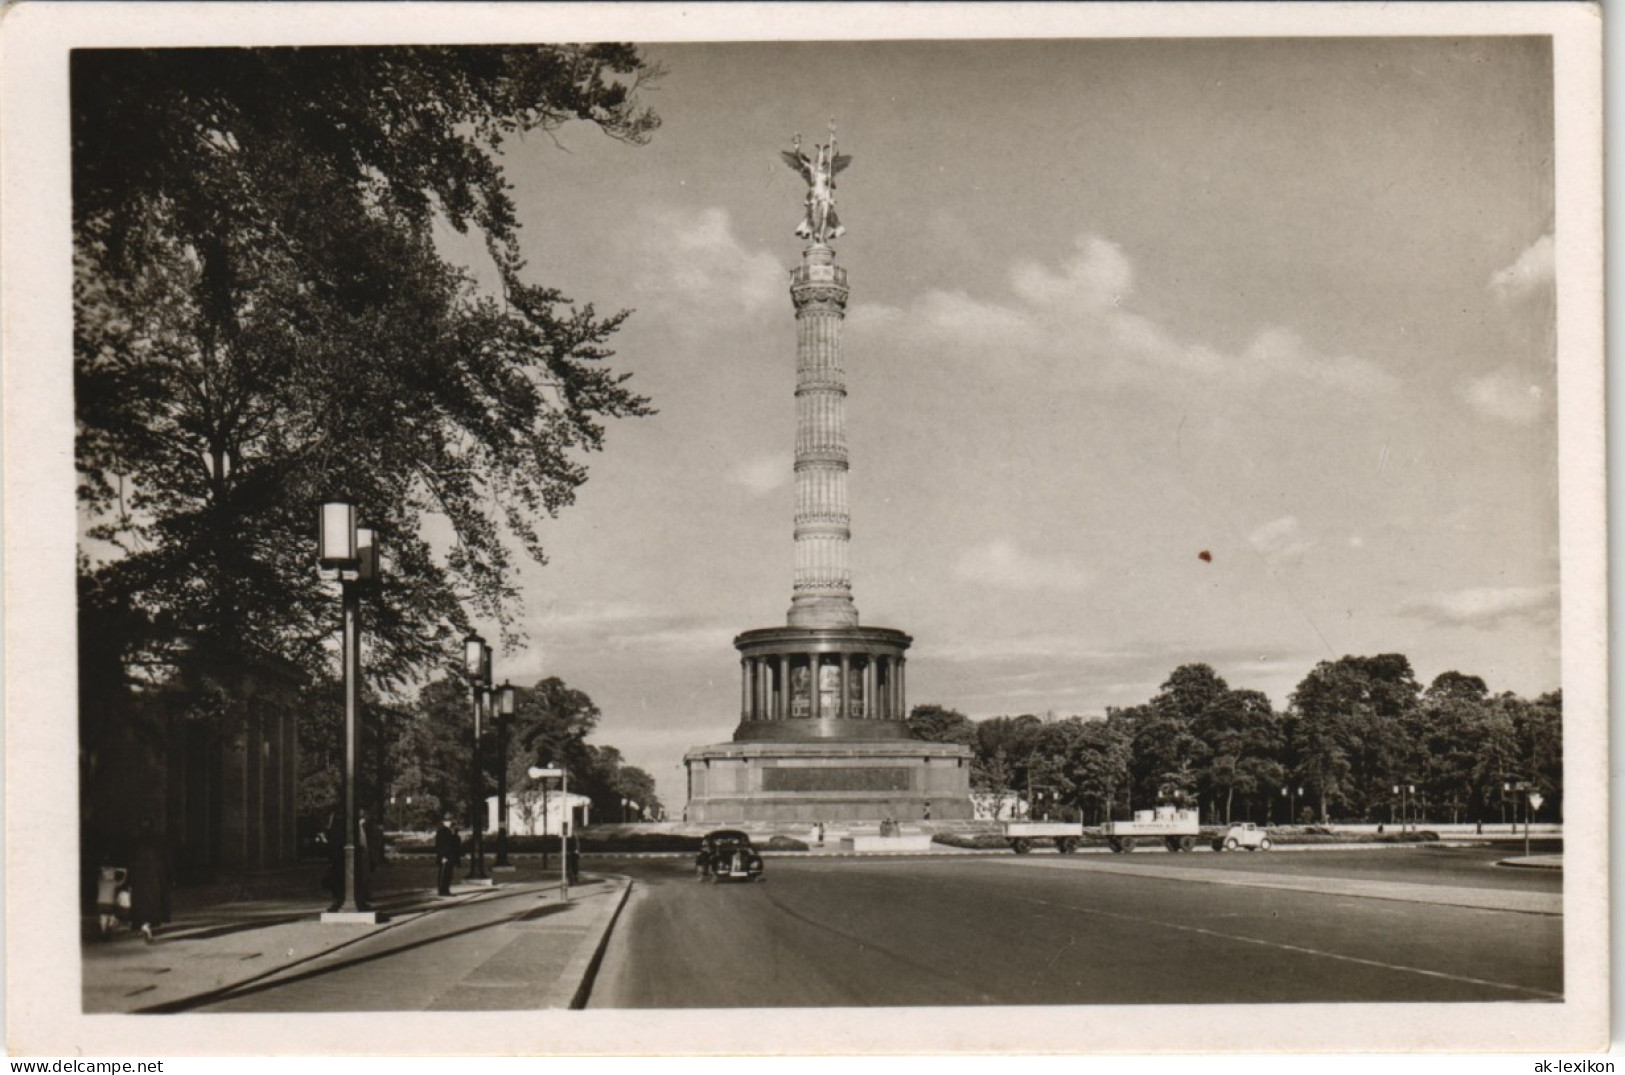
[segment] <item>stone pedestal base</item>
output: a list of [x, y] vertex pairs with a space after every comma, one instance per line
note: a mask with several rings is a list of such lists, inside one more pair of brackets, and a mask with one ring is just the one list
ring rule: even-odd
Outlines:
[[324, 924], [355, 925], [378, 925], [381, 921], [381, 917], [377, 911], [328, 911], [321, 914], [320, 921]]
[[735, 742], [695, 748], [685, 756], [690, 788], [687, 821], [709, 823], [772, 822], [831, 822], [897, 820], [965, 820], [973, 816], [969, 784], [972, 751], [964, 746], [898, 739], [861, 742]]

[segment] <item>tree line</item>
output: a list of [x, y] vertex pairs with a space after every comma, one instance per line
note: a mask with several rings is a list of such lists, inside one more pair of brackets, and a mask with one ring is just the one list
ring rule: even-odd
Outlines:
[[1108, 708], [1104, 719], [1067, 718], [1047, 721], [1031, 714], [974, 720], [936, 703], [913, 708], [908, 724], [920, 739], [964, 744], [973, 749], [973, 788], [995, 799], [1015, 799], [1093, 823], [1171, 799], [1195, 803], [1209, 822], [1389, 822], [1402, 810], [1436, 822], [1506, 822], [1521, 816], [1522, 796], [1530, 789], [1544, 794], [1541, 817], [1562, 817], [1562, 692], [1528, 698], [1490, 691], [1482, 678], [1453, 671], [1440, 674], [1424, 690], [1403, 654], [1381, 654], [1319, 662], [1296, 687], [1283, 711], [1257, 690], [1233, 688], [1206, 663], [1177, 667], [1150, 700], [1138, 705]]

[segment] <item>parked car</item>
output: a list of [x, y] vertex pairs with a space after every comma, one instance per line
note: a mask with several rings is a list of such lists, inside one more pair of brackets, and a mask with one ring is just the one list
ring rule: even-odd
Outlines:
[[765, 882], [762, 858], [752, 844], [749, 835], [739, 830], [716, 830], [702, 838], [701, 847], [696, 859], [696, 871], [698, 880], [716, 883], [728, 880], [741, 880], [755, 882]]
[[1266, 851], [1272, 848], [1272, 842], [1266, 832], [1252, 823], [1232, 824], [1225, 833], [1214, 839], [1212, 846], [1215, 851], [1245, 849]]

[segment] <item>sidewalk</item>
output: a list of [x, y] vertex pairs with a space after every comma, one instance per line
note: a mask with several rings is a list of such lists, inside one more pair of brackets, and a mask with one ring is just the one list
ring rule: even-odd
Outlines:
[[435, 895], [432, 866], [394, 864], [380, 873], [372, 903], [385, 920], [376, 925], [333, 925], [319, 921], [327, 902], [321, 893], [308, 893], [303, 883], [272, 883], [267, 887], [283, 890], [259, 898], [185, 904], [199, 892], [179, 891], [175, 919], [147, 945], [139, 934], [121, 929], [110, 938], [82, 944], [83, 1010], [87, 1013], [147, 1013], [181, 1011], [230, 998], [232, 990], [265, 983], [434, 916], [473, 913], [483, 902], [522, 893], [535, 898], [528, 906], [550, 906], [549, 929], [526, 940], [547, 948], [532, 965], [551, 980], [532, 982], [528, 996], [541, 998], [540, 1007], [576, 1007], [584, 1003], [595, 965], [631, 885], [628, 877], [586, 872], [568, 904], [560, 904], [557, 878], [529, 870], [499, 875], [496, 886], [454, 885], [450, 898]]

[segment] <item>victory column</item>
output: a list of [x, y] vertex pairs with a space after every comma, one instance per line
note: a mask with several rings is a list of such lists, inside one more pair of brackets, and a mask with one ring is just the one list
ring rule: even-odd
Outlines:
[[746, 631], [733, 642], [741, 654], [741, 718], [731, 743], [693, 749], [687, 755], [690, 821], [821, 821], [970, 817], [968, 748], [912, 740], [906, 726], [905, 653], [913, 640], [901, 630], [860, 626], [847, 559], [851, 535], [846, 482], [848, 470], [841, 332], [849, 290], [829, 242], [845, 234], [835, 209], [835, 178], [852, 160], [837, 152], [833, 121], [828, 142], [805, 153], [799, 135], [782, 157], [808, 183], [803, 216], [794, 233], [807, 242], [789, 285], [797, 322], [794, 550], [795, 568], [788, 626]]

